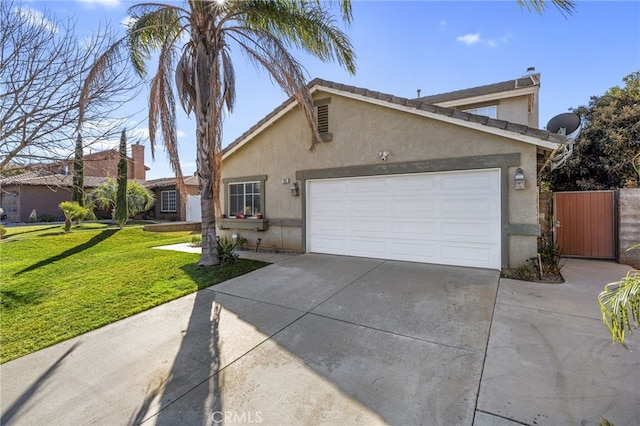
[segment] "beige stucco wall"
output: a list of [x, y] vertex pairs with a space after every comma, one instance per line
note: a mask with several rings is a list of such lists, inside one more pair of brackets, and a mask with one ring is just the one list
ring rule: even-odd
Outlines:
[[[512, 185], [515, 167], [509, 168], [509, 191], [508, 214], [509, 223], [537, 225], [536, 164], [536, 148], [532, 145], [404, 112], [335, 95], [316, 93], [314, 99], [331, 98], [329, 110], [330, 131], [333, 135], [333, 141], [318, 144], [315, 152], [309, 152], [310, 132], [298, 108], [292, 110], [252, 140], [224, 159], [222, 173], [222, 178], [267, 175], [264, 191], [263, 212], [269, 223], [269, 229], [263, 232], [230, 230], [222, 230], [221, 235], [226, 236], [237, 233], [248, 239], [248, 246], [254, 246], [257, 238], [261, 238], [261, 248], [280, 248], [303, 251], [301, 227], [277, 226], [281, 219], [302, 221], [302, 196], [292, 197], [289, 189], [291, 184], [282, 185], [281, 180], [286, 177], [295, 182], [296, 171], [388, 163], [515, 153], [521, 153], [521, 165], [527, 178], [527, 190], [514, 191]], [[536, 236], [512, 236], [509, 240], [510, 264], [518, 263], [536, 254]], [[378, 151], [391, 151], [386, 163], [378, 159]], [[222, 197], [223, 206], [228, 206], [224, 191]]]
[[539, 128], [539, 121], [537, 101], [537, 94], [529, 94], [527, 95], [504, 99], [500, 100], [497, 110], [497, 118], [514, 123], [526, 125], [533, 128]]

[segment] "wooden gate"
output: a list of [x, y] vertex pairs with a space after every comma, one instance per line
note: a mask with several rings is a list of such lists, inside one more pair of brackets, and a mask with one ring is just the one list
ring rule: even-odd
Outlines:
[[566, 256], [612, 259], [616, 259], [615, 234], [615, 191], [589, 191], [587, 192], [559, 192], [554, 194], [554, 213], [556, 242]]

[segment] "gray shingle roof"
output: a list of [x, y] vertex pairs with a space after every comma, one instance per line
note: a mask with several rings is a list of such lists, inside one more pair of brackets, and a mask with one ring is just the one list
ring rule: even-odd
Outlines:
[[[143, 185], [148, 188], [159, 188], [172, 186], [176, 185], [176, 177], [169, 177], [167, 178], [163, 178], [148, 180]], [[189, 176], [184, 178], [185, 185], [190, 186], [199, 186], [199, 180], [197, 176]]]
[[[562, 144], [566, 142], [566, 137], [551, 132], [505, 121], [460, 111], [452, 108], [437, 106], [419, 99], [409, 99], [366, 89], [316, 78], [307, 85], [310, 89], [316, 86], [328, 88], [388, 102], [390, 106], [399, 105], [450, 117], [464, 121], [475, 123], [539, 139], [545, 141]], [[258, 129], [294, 102], [293, 96], [284, 102], [250, 128], [239, 137], [223, 149], [223, 154], [231, 150]], [[505, 88], [509, 82], [503, 82], [477, 88], [463, 90], [458, 92], [479, 93], [481, 88], [488, 88], [483, 90], [497, 90], [496, 87]], [[524, 86], [528, 80], [530, 86], [535, 85], [531, 78], [527, 77], [517, 80]]]
[[530, 87], [540, 86], [540, 74], [532, 74], [517, 79], [481, 86], [460, 90], [417, 98], [415, 100], [433, 104], [462, 99], [475, 97], [504, 92]]
[[[0, 179], [0, 187], [12, 185], [36, 185], [58, 187], [73, 187], [73, 175], [53, 174], [45, 174], [35, 171]], [[91, 188], [96, 187], [107, 180], [107, 177], [84, 176], [84, 186]]]

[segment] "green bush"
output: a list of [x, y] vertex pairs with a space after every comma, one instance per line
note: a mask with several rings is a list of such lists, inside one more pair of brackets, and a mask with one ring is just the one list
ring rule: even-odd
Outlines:
[[71, 227], [71, 222], [75, 220], [75, 221], [79, 221], [85, 218], [89, 213], [89, 209], [79, 205], [79, 203], [74, 201], [64, 201], [59, 204], [59, 208], [63, 211], [65, 218], [65, 232], [69, 232]]
[[562, 249], [553, 241], [547, 238], [542, 238], [542, 239], [539, 245], [539, 251], [542, 269], [543, 273], [549, 273], [553, 274], [560, 273], [560, 271], [566, 261], [562, 258], [563, 254]]
[[6, 233], [7, 231], [5, 227], [1, 224], [0, 225], [0, 239], [2, 239]]
[[226, 238], [221, 238], [217, 237], [217, 248], [220, 261], [221, 265], [229, 265], [234, 264], [237, 260], [239, 256], [235, 252], [235, 250], [238, 246], [238, 242], [234, 240], [229, 240], [225, 237]]
[[196, 247], [201, 247], [202, 245], [202, 239], [201, 235], [195, 235], [197, 236], [193, 236], [191, 242], [191, 246]]
[[54, 222], [59, 220], [59, 218], [50, 214], [44, 214], [40, 216], [39, 215], [38, 222]]
[[515, 279], [525, 281], [532, 281], [536, 279], [538, 274], [536, 269], [532, 263], [528, 261], [526, 261], [514, 268], [513, 274]]

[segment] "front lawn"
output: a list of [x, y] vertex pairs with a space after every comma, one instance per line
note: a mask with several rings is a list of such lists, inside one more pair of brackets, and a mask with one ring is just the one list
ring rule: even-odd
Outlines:
[[192, 236], [189, 232], [159, 233], [146, 232], [137, 227], [119, 229], [108, 227], [80, 230], [65, 234], [59, 232], [60, 226], [48, 226], [23, 228], [8, 235], [0, 243], [0, 363], [19, 357], [201, 289], [265, 266], [263, 262], [240, 260], [236, 265], [212, 268], [197, 267], [198, 254], [150, 249], [157, 246], [191, 241]]

